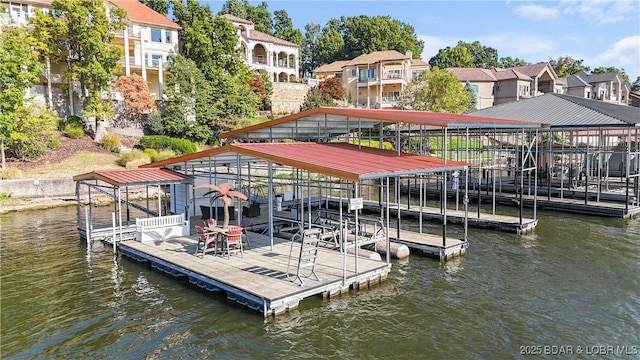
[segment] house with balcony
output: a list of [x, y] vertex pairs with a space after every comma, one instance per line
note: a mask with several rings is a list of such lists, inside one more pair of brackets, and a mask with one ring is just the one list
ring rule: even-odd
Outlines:
[[246, 63], [253, 69], [257, 70], [262, 69], [266, 71], [270, 74], [272, 82], [276, 83], [283, 82], [297, 82], [299, 79], [299, 45], [259, 31], [254, 29], [254, 25], [251, 21], [240, 18], [230, 14], [220, 15], [233, 23], [238, 33], [238, 40], [242, 56]]
[[596, 73], [588, 74], [583, 71], [571, 75], [567, 79], [566, 90], [566, 94], [585, 98], [598, 100], [615, 104], [628, 105], [629, 95], [631, 91], [629, 84], [623, 80], [620, 74], [614, 72], [604, 73]]
[[548, 93], [563, 93], [562, 83], [549, 63], [539, 63], [520, 67], [487, 69], [475, 68], [448, 68], [447, 70], [455, 75], [460, 80], [462, 84], [471, 87], [476, 97], [476, 111], [496, 105], [520, 100]]
[[351, 60], [338, 61], [318, 67], [313, 72], [314, 83], [330, 77], [336, 76], [341, 78], [351, 106], [366, 108], [389, 108], [395, 106], [399, 100], [402, 92], [410, 82], [413, 76], [429, 68], [428, 64], [420, 59], [413, 59], [410, 50], [405, 54], [393, 50], [379, 51], [361, 55]]
[[[178, 34], [179, 26], [167, 18], [135, 0], [105, 0], [105, 6], [109, 9], [115, 7], [125, 10], [127, 14], [125, 30], [116, 33], [112, 43], [122, 48], [123, 54], [119, 75], [130, 75], [134, 73], [138, 74], [147, 82], [151, 94], [159, 101], [162, 97], [164, 78], [163, 71], [167, 64], [178, 51]], [[34, 86], [30, 91], [31, 96], [54, 107], [62, 117], [80, 112], [80, 90], [78, 84], [73, 84], [67, 92], [62, 90], [62, 79], [66, 69], [66, 64], [47, 63], [42, 75], [40, 84]], [[30, 17], [34, 16], [36, 7], [46, 13], [52, 11], [53, 0], [13, 0], [3, 4], [7, 11], [0, 19], [0, 26], [27, 26]]]

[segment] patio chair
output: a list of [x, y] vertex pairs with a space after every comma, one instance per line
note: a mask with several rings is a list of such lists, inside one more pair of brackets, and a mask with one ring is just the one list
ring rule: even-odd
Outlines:
[[217, 220], [212, 218], [208, 218], [203, 221], [204, 225], [205, 228], [209, 228], [217, 226]]
[[216, 255], [218, 250], [217, 235], [212, 233], [207, 233], [201, 225], [195, 225], [195, 229], [199, 236], [198, 243], [196, 247], [196, 252], [193, 254], [197, 256], [200, 252], [201, 259], [207, 253], [212, 252]]
[[229, 260], [231, 254], [240, 253], [242, 258], [242, 250], [243, 252], [242, 243], [242, 227], [238, 226], [229, 226], [223, 246], [223, 253], [226, 254]]

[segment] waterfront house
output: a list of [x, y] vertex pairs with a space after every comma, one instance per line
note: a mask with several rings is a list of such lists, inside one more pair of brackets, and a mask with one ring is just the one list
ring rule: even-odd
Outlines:
[[620, 74], [614, 72], [600, 73], [594, 73], [588, 74], [581, 70], [580, 72], [573, 74], [567, 78], [567, 94], [590, 99], [594, 99], [615, 104], [626, 105], [628, 101], [630, 92], [630, 87], [628, 83], [623, 80]]

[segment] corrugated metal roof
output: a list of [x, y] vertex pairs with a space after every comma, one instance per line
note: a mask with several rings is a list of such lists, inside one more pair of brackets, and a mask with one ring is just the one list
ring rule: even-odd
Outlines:
[[551, 93], [540, 96], [498, 105], [473, 112], [473, 114], [485, 116], [493, 116], [503, 118], [527, 120], [540, 119], [554, 128], [567, 127], [626, 127], [640, 124], [640, 109], [633, 107], [608, 103], [601, 101], [560, 94]]
[[388, 125], [405, 124], [441, 128], [512, 128], [516, 129], [529, 128], [538, 128], [542, 126], [541, 122], [535, 122], [534, 118], [529, 121], [518, 121], [510, 119], [472, 115], [440, 113], [421, 111], [385, 109], [363, 109], [332, 107], [319, 107], [316, 108], [240, 129], [220, 134], [219, 138], [235, 138], [247, 140], [267, 140], [272, 141], [286, 139], [292, 139], [298, 141], [316, 141], [347, 134], [353, 131], [372, 129]]
[[117, 187], [138, 185], [153, 184], [192, 183], [192, 177], [170, 170], [154, 167], [150, 168], [118, 169], [98, 170], [91, 172], [74, 176], [73, 181], [94, 180], [99, 180]]
[[396, 151], [383, 150], [346, 144], [305, 142], [307, 143], [245, 143], [228, 145], [150, 164], [144, 165], [146, 167], [158, 167], [176, 165], [186, 165], [199, 163], [202, 168], [211, 162], [219, 164], [229, 161], [233, 164], [242, 157], [241, 162], [258, 161], [266, 161], [352, 181], [390, 176], [397, 176], [438, 171], [464, 169], [468, 164], [463, 162], [448, 160], [446, 164], [441, 158], [402, 153], [400, 156]]

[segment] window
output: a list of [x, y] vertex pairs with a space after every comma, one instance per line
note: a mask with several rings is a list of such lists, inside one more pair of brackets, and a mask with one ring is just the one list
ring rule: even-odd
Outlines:
[[171, 35], [172, 37], [171, 31], [167, 30], [165, 30], [165, 43], [170, 44], [171, 44]]
[[401, 76], [402, 74], [400, 69], [392, 69], [394, 70], [389, 70], [387, 74], [387, 78], [401, 78]]
[[356, 69], [352, 69], [351, 72], [351, 77], [355, 77], [357, 73], [356, 70]]
[[342, 75], [344, 74], [341, 73], [335, 73], [335, 76], [338, 78], [342, 79]]
[[359, 72], [359, 81], [362, 82], [366, 81], [370, 79], [375, 79], [377, 75], [377, 69], [373, 68], [368, 68], [370, 69], [360, 69]]
[[151, 65], [154, 66], [158, 66], [160, 62], [161, 58], [162, 60], [162, 55], [154, 54], [152, 54], [151, 57]]
[[389, 91], [391, 92], [387, 92], [387, 100], [390, 101], [396, 101], [400, 99], [400, 92], [398, 91]]
[[154, 42], [162, 42], [162, 31], [159, 29], [155, 28], [151, 28], [151, 41]]

